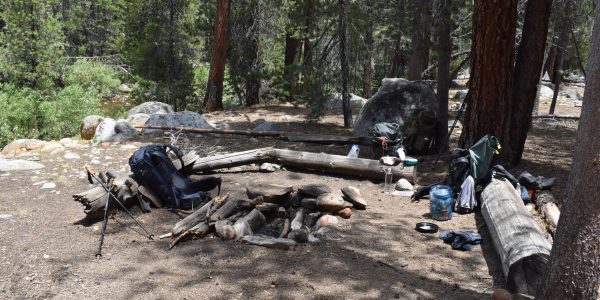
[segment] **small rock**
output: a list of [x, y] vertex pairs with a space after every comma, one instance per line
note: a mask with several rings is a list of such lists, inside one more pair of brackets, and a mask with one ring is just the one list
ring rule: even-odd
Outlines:
[[268, 163], [264, 163], [260, 165], [259, 170], [261, 171], [270, 172], [274, 172], [282, 168], [282, 167], [276, 164]]
[[96, 159], [92, 159], [90, 162], [90, 164], [96, 165], [101, 163], [100, 162], [100, 161]]
[[412, 191], [413, 189], [413, 185], [409, 183], [406, 179], [402, 178], [400, 179], [399, 179], [396, 185], [396, 189], [399, 191]]
[[106, 149], [110, 147], [111, 143], [109, 142], [102, 142], [104, 143], [100, 143], [100, 147], [104, 149]]
[[494, 291], [491, 298], [494, 300], [511, 300], [512, 298], [511, 294], [507, 290], [501, 289], [500, 288], [495, 290]]
[[63, 158], [68, 159], [79, 159], [80, 157], [81, 156], [77, 154], [72, 152], [68, 152], [63, 155]]
[[336, 216], [328, 215], [322, 215], [315, 224], [314, 231], [318, 231], [320, 228], [327, 227], [332, 227], [336, 226], [339, 222], [337, 217]]
[[33, 150], [38, 149], [43, 147], [47, 142], [35, 139], [18, 139], [13, 141], [7, 145], [2, 149], [1, 154], [6, 155], [14, 155], [20, 152]]
[[80, 126], [80, 135], [82, 139], [86, 140], [90, 140], [94, 137], [96, 130], [96, 129], [100, 123], [104, 120], [104, 117], [97, 115], [91, 115], [86, 117], [81, 121]]
[[260, 142], [257, 138], [251, 137], [253, 138], [248, 139], [249, 142], [257, 144]]
[[253, 129], [250, 131], [257, 132], [276, 131], [281, 131], [281, 128], [275, 124], [271, 122], [266, 121], [262, 123], [261, 123]]
[[43, 184], [47, 182], [47, 181], [44, 180], [44, 181], [37, 182], [32, 185], [35, 186]]
[[359, 189], [355, 187], [351, 186], [349, 186], [342, 188], [342, 190], [341, 190], [345, 200], [353, 204], [353, 206], [357, 208], [362, 210], [366, 209], [367, 205], [367, 203], [362, 196]]
[[41, 189], [52, 189], [56, 188], [56, 184], [52, 182], [47, 182], [42, 185]]
[[352, 210], [349, 208], [345, 208], [341, 210], [336, 214], [339, 216], [345, 219], [349, 219], [350, 218], [352, 214]]
[[0, 220], [7, 220], [11, 218], [13, 216], [9, 214], [0, 214]]
[[329, 193], [318, 195], [317, 199], [317, 203], [318, 209], [323, 211], [335, 213], [345, 208], [346, 207], [345, 202], [342, 197]]
[[27, 160], [0, 160], [0, 171], [5, 172], [11, 171], [26, 170], [42, 169], [45, 166], [39, 163]]
[[48, 259], [51, 257], [49, 255], [45, 254], [43, 256], [44, 259]]
[[118, 90], [119, 92], [124, 94], [128, 94], [132, 92], [132, 88], [131, 88], [126, 84], [122, 83], [124, 84], [119, 85]]
[[72, 266], [72, 264], [70, 263], [65, 263], [64, 265], [63, 263], [63, 268], [66, 269], [73, 267]]
[[455, 95], [454, 98], [454, 99], [458, 99], [463, 100], [466, 96], [468, 92], [468, 90], [458, 90]]

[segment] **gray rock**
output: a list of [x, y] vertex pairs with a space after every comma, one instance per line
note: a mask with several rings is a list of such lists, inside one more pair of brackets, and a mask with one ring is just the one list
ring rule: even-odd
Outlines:
[[151, 115], [150, 114], [142, 113], [135, 113], [137, 114], [132, 114], [128, 116], [127, 121], [133, 126], [138, 126], [145, 125]]
[[96, 129], [100, 123], [104, 120], [104, 117], [97, 115], [91, 115], [86, 117], [81, 121], [80, 126], [80, 134], [82, 139], [86, 140], [90, 140], [94, 137]]
[[[327, 101], [327, 107], [331, 109], [342, 109], [343, 107], [343, 101], [341, 93], [334, 93], [329, 96], [329, 97]], [[368, 100], [354, 94], [350, 94], [350, 104], [351, 108], [356, 109], [360, 109], [366, 104]]]
[[413, 82], [397, 78], [387, 78], [382, 81], [381, 86], [376, 94], [368, 100], [357, 116], [353, 131], [354, 136], [370, 136], [369, 132], [375, 123], [382, 122], [393, 122], [398, 123], [401, 127], [401, 131], [405, 132], [406, 127], [418, 118], [419, 112], [424, 111], [429, 112], [437, 117], [437, 111], [438, 103], [437, 98], [434, 92], [429, 86], [424, 83], [418, 82]]
[[121, 119], [117, 121], [115, 125], [115, 129], [116, 135], [114, 136], [112, 141], [119, 142], [123, 142], [131, 139], [138, 135], [139, 133], [127, 120]]
[[96, 131], [92, 141], [95, 145], [96, 144], [103, 142], [111, 142], [116, 134], [115, 128], [116, 122], [114, 119], [110, 118], [106, 118], [97, 126]]
[[11, 171], [28, 170], [40, 169], [44, 167], [45, 166], [39, 163], [27, 160], [0, 160], [0, 171], [5, 172]]
[[12, 217], [12, 215], [8, 214], [0, 214], [0, 220], [6, 220]]
[[[195, 112], [187, 111], [180, 111], [171, 113], [155, 114], [151, 115], [149, 119], [145, 123], [145, 125], [151, 125], [167, 127], [189, 127], [193, 128], [214, 129], [201, 115]], [[150, 132], [145, 129], [141, 131], [144, 133]]]
[[132, 89], [127, 85], [123, 83], [124, 84], [119, 85], [118, 90], [119, 92], [124, 94], [128, 94], [132, 92]]
[[274, 172], [282, 168], [282, 167], [276, 164], [268, 163], [264, 163], [260, 165], [259, 170], [261, 171], [270, 172]]
[[261, 123], [253, 129], [251, 130], [254, 132], [277, 131], [281, 131], [281, 128], [275, 124], [271, 122], [266, 121]]
[[63, 155], [63, 158], [68, 159], [79, 159], [80, 157], [81, 156], [76, 153], [70, 152], [68, 152]]
[[52, 182], [47, 182], [45, 183], [44, 183], [40, 189], [52, 189], [56, 188], [56, 184]]
[[458, 90], [455, 94], [453, 98], [456, 99], [458, 99], [463, 100], [466, 96], [468, 92], [468, 90]]
[[396, 185], [396, 190], [401, 191], [412, 191], [413, 189], [413, 185], [409, 183], [406, 179], [402, 178], [400, 179], [399, 179]]
[[572, 100], [581, 100], [582, 98], [582, 96], [578, 93], [577, 89], [571, 88], [567, 89], [561, 90], [559, 94], [562, 96], [563, 96]]
[[134, 114], [142, 113], [151, 114], [164, 114], [173, 113], [174, 111], [171, 105], [165, 103], [159, 102], [145, 102], [129, 110], [128, 116], [130, 116]]
[[463, 87], [463, 81], [461, 80], [455, 79], [451, 81], [451, 88], [459, 88]]
[[553, 89], [547, 86], [543, 85], [540, 88], [539, 97], [542, 98], [546, 98], [550, 99], [553, 97], [554, 91]]

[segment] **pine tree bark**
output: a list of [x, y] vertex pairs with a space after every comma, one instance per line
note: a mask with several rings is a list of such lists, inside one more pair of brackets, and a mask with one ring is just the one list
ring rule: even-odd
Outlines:
[[230, 0], [218, 0], [217, 16], [215, 24], [215, 33], [213, 50], [210, 67], [207, 89], [202, 106], [209, 112], [223, 109], [222, 97], [223, 95], [223, 85], [225, 66], [225, 62], [228, 39], [228, 27], [230, 7]]
[[419, 80], [422, 78], [421, 73], [427, 68], [429, 59], [429, 50], [430, 44], [429, 42], [431, 33], [430, 30], [431, 7], [432, 3], [431, 0], [414, 0], [413, 28], [411, 43], [412, 53], [410, 58], [408, 78], [410, 80]]
[[471, 76], [467, 98], [466, 122], [462, 137], [463, 145], [469, 146], [487, 134], [495, 136], [502, 142], [512, 130], [509, 126], [511, 110], [510, 101], [512, 94], [512, 75], [514, 55], [517, 8], [517, 0], [495, 1], [475, 0], [474, 13], [474, 28], [472, 48]]
[[[438, 117], [440, 125], [440, 130], [437, 130], [438, 134], [436, 141], [439, 151], [448, 152], [448, 144], [443, 142], [447, 139], [448, 131], [447, 127], [448, 119], [448, 97], [451, 79], [450, 76], [450, 67], [452, 46], [451, 33], [451, 0], [442, 0], [440, 3], [439, 15], [438, 34], [438, 57], [439, 61], [438, 66], [437, 84], [438, 108]], [[439, 148], [444, 147], [444, 149]]]
[[363, 68], [363, 97], [367, 99], [371, 97], [372, 93], [373, 69], [373, 62], [374, 42], [373, 37], [374, 23], [371, 16], [372, 12], [372, 3], [369, 1], [367, 1], [367, 15], [369, 19], [368, 22], [365, 34], [365, 38], [366, 50], [364, 63]]
[[529, 0], [527, 3], [521, 41], [517, 56], [513, 74], [514, 78], [511, 105], [511, 134], [506, 136], [509, 139], [504, 141], [505, 145], [504, 150], [509, 163], [513, 165], [518, 164], [521, 160], [530, 123], [534, 104], [537, 94], [537, 90], [540, 79], [540, 73], [544, 59], [544, 52], [546, 41], [551, 8], [551, 1], [545, 0]]
[[568, 181], [565, 204], [562, 208], [554, 245], [552, 250], [548, 272], [538, 297], [540, 299], [598, 299], [600, 295], [600, 217], [600, 213], [598, 181], [600, 174], [600, 128], [596, 125], [600, 123], [600, 1], [597, 1], [595, 19], [588, 65], [587, 64], [586, 92], [584, 96], [581, 118], [579, 123], [571, 173]]
[[352, 113], [350, 103], [350, 93], [348, 88], [349, 78], [349, 63], [347, 55], [347, 51], [346, 22], [346, 5], [345, 0], [339, 0], [338, 3], [340, 7], [340, 13], [338, 23], [338, 31], [340, 42], [339, 40], [340, 57], [342, 84], [342, 98], [344, 123], [344, 127], [348, 128], [352, 126]]
[[562, 79], [562, 67], [563, 63], [566, 44], [568, 40], [568, 23], [567, 18], [570, 17], [566, 15], [565, 10], [569, 8], [566, 0], [557, 1], [557, 8], [559, 12], [559, 21], [555, 25], [555, 31], [559, 33], [558, 38], [556, 42], [556, 55], [554, 61], [553, 71], [552, 78], [554, 85], [554, 92], [552, 100], [549, 111], [549, 114], [554, 114], [555, 109]]
[[299, 62], [299, 52], [301, 44], [300, 40], [289, 33], [287, 33], [285, 39], [284, 67], [284, 77], [288, 84], [288, 91], [287, 102], [295, 102], [295, 94], [297, 85], [298, 77], [297, 71], [295, 69], [294, 65]]
[[250, 73], [246, 79], [245, 85], [246, 95], [245, 104], [247, 107], [261, 103], [260, 102], [261, 74], [261, 59], [259, 51], [260, 51], [260, 26], [261, 22], [260, 17], [260, 13], [261, 5], [260, 1], [253, 1], [252, 4], [253, 7], [249, 22], [250, 26], [252, 27], [248, 43], [249, 43], [248, 56]]

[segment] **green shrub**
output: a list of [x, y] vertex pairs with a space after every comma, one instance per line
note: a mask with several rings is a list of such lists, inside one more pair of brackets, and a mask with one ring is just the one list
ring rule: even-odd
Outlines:
[[63, 76], [63, 80], [67, 86], [74, 85], [78, 85], [87, 89], [93, 89], [102, 97], [107, 97], [116, 92], [116, 91], [121, 83], [118, 71], [113, 67], [99, 62], [95, 62], [84, 60], [77, 60], [74, 64], [67, 67]]
[[80, 123], [83, 118], [89, 115], [98, 114], [100, 110], [101, 95], [93, 89], [88, 89], [76, 84], [68, 86], [57, 93], [56, 97], [48, 97], [40, 104], [40, 111], [43, 121], [40, 125], [39, 130], [45, 138], [51, 138], [55, 139], [77, 135]]
[[28, 137], [33, 138], [38, 137], [40, 133], [37, 129], [37, 125], [40, 118], [39, 111], [39, 104], [42, 97], [40, 93], [30, 88], [20, 88], [10, 84], [0, 84], [0, 145], [3, 146], [15, 139]]

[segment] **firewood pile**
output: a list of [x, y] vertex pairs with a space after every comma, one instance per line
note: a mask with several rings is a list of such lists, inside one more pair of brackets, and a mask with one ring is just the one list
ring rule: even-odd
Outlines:
[[318, 241], [317, 236], [321, 234], [329, 227], [335, 226], [338, 222], [338, 217], [350, 218], [352, 214], [352, 209], [366, 209], [367, 205], [357, 188], [350, 186], [342, 188], [340, 192], [334, 192], [328, 186], [321, 184], [310, 184], [292, 187], [288, 187], [272, 184], [250, 184], [246, 187], [247, 199], [235, 199], [228, 194], [218, 196], [209, 201], [197, 210], [176, 224], [170, 234], [171, 238], [170, 247], [174, 247], [179, 242], [186, 239], [198, 239], [212, 233], [225, 240], [241, 240], [247, 243], [268, 247], [288, 250], [300, 243], [314, 242]]

